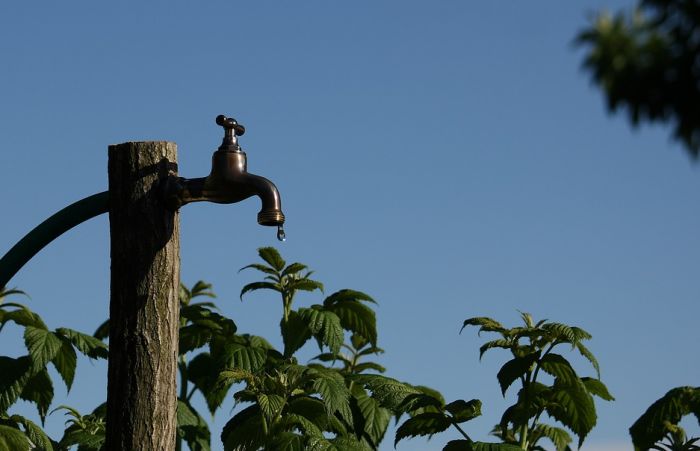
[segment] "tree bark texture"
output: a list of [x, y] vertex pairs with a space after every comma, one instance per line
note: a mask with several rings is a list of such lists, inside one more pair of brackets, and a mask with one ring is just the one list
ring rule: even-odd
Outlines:
[[177, 146], [168, 142], [130, 142], [109, 147], [108, 157], [111, 249], [111, 286], [106, 451], [167, 451], [175, 449], [177, 396], [176, 379], [178, 350], [180, 259], [178, 213], [167, 210], [161, 201], [159, 190], [161, 180], [177, 173]]

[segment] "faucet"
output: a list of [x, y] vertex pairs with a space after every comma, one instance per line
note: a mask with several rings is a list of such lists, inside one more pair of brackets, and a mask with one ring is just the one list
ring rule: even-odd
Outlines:
[[208, 177], [188, 179], [180, 177], [173, 177], [166, 179], [163, 191], [166, 205], [172, 210], [176, 210], [182, 206], [192, 202], [207, 201], [224, 204], [235, 203], [256, 195], [262, 200], [262, 207], [257, 216], [258, 223], [267, 226], [278, 226], [278, 239], [284, 240], [284, 232], [282, 228], [285, 221], [285, 217], [281, 209], [281, 201], [279, 193], [275, 185], [269, 179], [247, 172], [247, 156], [238, 143], [238, 137], [245, 133], [245, 127], [232, 118], [220, 114], [216, 119], [216, 123], [224, 128], [224, 137], [221, 144], [212, 156], [212, 168]]

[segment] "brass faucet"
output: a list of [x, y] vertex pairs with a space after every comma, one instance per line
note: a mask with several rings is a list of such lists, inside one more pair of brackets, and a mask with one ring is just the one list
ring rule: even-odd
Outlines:
[[234, 119], [219, 114], [216, 119], [216, 123], [224, 128], [224, 137], [222, 143], [212, 156], [212, 168], [208, 177], [188, 179], [180, 177], [173, 177], [167, 180], [164, 189], [165, 204], [173, 211], [190, 202], [207, 201], [224, 204], [235, 203], [256, 195], [262, 200], [262, 208], [256, 217], [259, 224], [269, 226], [277, 226], [280, 230], [277, 238], [284, 239], [284, 233], [281, 228], [285, 221], [285, 217], [281, 209], [281, 201], [279, 193], [275, 185], [269, 179], [247, 172], [247, 156], [238, 143], [238, 137], [245, 133], [245, 128]]

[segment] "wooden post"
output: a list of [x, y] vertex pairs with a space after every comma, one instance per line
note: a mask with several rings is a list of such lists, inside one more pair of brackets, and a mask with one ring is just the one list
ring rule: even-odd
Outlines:
[[166, 210], [159, 197], [159, 180], [177, 172], [177, 148], [173, 142], [130, 142], [109, 147], [108, 157], [111, 249], [111, 284], [106, 451], [166, 451], [175, 449], [177, 396], [176, 391], [177, 358], [178, 354], [180, 259], [178, 213]]

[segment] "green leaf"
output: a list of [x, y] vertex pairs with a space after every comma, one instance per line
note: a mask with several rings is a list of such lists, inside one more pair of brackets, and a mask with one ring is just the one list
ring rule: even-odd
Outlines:
[[425, 412], [408, 419], [397, 429], [395, 439], [394, 446], [396, 446], [401, 439], [413, 437], [429, 435], [430, 436], [444, 431], [452, 424], [450, 418], [441, 413], [433, 412]]
[[216, 298], [215, 294], [212, 290], [212, 284], [199, 280], [195, 284], [190, 291], [190, 299], [203, 296], [212, 298]]
[[279, 272], [283, 270], [286, 263], [277, 250], [273, 247], [263, 247], [258, 249], [259, 256], [273, 268]]
[[279, 272], [273, 268], [269, 267], [265, 265], [254, 263], [255, 264], [250, 264], [241, 268], [239, 272], [244, 270], [247, 269], [255, 269], [259, 271], [270, 275], [275, 276], [275, 280], [278, 280]]
[[374, 362], [363, 362], [355, 365], [354, 370], [355, 373], [361, 373], [366, 371], [371, 370], [375, 371], [379, 373], [384, 373], [386, 370], [386, 368]]
[[217, 362], [213, 359], [209, 353], [200, 353], [193, 358], [187, 366], [187, 377], [202, 394], [204, 396], [209, 412], [213, 415], [223, 402], [233, 382], [219, 383], [218, 376], [218, 367]]
[[445, 406], [443, 400], [421, 392], [408, 394], [397, 408], [396, 411], [401, 413], [404, 412], [413, 412], [420, 413], [421, 410], [427, 407], [433, 407], [433, 410], [442, 411]]
[[11, 311], [2, 310], [2, 316], [0, 316], [1, 323], [3, 324], [9, 321], [14, 321], [17, 325], [25, 327], [30, 326], [38, 328], [47, 329], [46, 325], [42, 320], [39, 315], [33, 312], [24, 305], [15, 303], [5, 303], [0, 306], [4, 309], [11, 307], [18, 309]]
[[39, 415], [43, 423], [54, 396], [53, 385], [49, 375], [45, 368], [29, 377], [23, 387], [20, 398], [26, 401], [32, 402], [36, 405]]
[[333, 414], [336, 412], [340, 414], [342, 418], [348, 422], [352, 422], [352, 414], [349, 403], [349, 391], [345, 384], [345, 381], [341, 375], [335, 371], [329, 370], [321, 371], [315, 370], [311, 373], [314, 375], [313, 386], [313, 391], [319, 393], [323, 400], [328, 414]]
[[360, 384], [372, 392], [372, 397], [378, 401], [382, 407], [392, 410], [396, 409], [403, 403], [407, 396], [412, 394], [421, 393], [418, 389], [410, 385], [382, 375], [368, 374], [363, 374], [359, 375], [351, 375], [347, 378]]
[[329, 311], [331, 311], [339, 317], [343, 329], [350, 331], [357, 335], [362, 336], [374, 346], [377, 344], [377, 332], [375, 311], [358, 301], [346, 299], [329, 302], [327, 298], [323, 306]]
[[570, 385], [576, 383], [578, 377], [575, 371], [564, 357], [558, 354], [550, 353], [543, 356], [540, 360], [540, 368], [545, 372], [561, 380], [565, 384]]
[[29, 326], [25, 328], [24, 337], [25, 344], [33, 363], [34, 369], [38, 371], [43, 368], [54, 358], [61, 348], [63, 343], [57, 335], [45, 329]]
[[77, 356], [73, 347], [70, 341], [64, 337], [60, 337], [62, 344], [59, 350], [51, 361], [66, 385], [68, 391], [70, 391], [74, 379], [77, 362]]
[[177, 410], [177, 414], [178, 434], [187, 444], [191, 451], [210, 451], [210, 433], [206, 422], [189, 404], [178, 399]]
[[586, 377], [582, 377], [581, 380], [585, 386], [588, 392], [603, 399], [607, 401], [614, 401], [615, 399], [609, 392], [606, 386], [598, 379]]
[[60, 328], [55, 331], [65, 337], [83, 354], [92, 359], [108, 359], [108, 346], [100, 340], [92, 336], [67, 328]]
[[652, 404], [629, 429], [635, 450], [645, 450], [651, 448], [654, 443], [662, 440], [668, 429], [669, 425], [677, 425], [685, 415], [693, 414], [700, 423], [700, 387], [683, 386], [672, 389]]
[[93, 334], [94, 337], [98, 339], [103, 340], [109, 338], [109, 319], [105, 321], [99, 326], [98, 327]]
[[32, 364], [31, 359], [27, 356], [21, 357], [16, 359], [4, 356], [0, 356], [0, 413], [5, 412], [16, 402], [19, 397], [26, 382], [30, 375], [30, 371]]
[[227, 366], [253, 372], [257, 370], [263, 366], [266, 360], [267, 354], [267, 349], [236, 343], [230, 343], [225, 346]]
[[513, 347], [513, 343], [509, 340], [505, 339], [496, 339], [486, 343], [480, 347], [480, 354], [479, 358], [481, 360], [485, 352], [490, 349], [494, 348], [498, 348], [509, 349]]
[[240, 293], [240, 299], [242, 300], [245, 293], [252, 291], [263, 289], [268, 289], [276, 291], [281, 293], [281, 287], [277, 284], [269, 282], [254, 282], [248, 284], [244, 286]]
[[281, 275], [284, 276], [296, 274], [308, 268], [307, 267], [307, 266], [301, 263], [296, 262], [294, 263], [293, 263], [288, 266], [283, 270]]
[[497, 377], [504, 397], [508, 388], [514, 381], [528, 373], [539, 357], [539, 352], [528, 354], [523, 357], [516, 357], [505, 363], [498, 372]]
[[308, 328], [307, 323], [296, 311], [291, 311], [287, 321], [281, 321], [281, 330], [284, 346], [284, 357], [290, 357], [310, 339], [312, 335], [311, 330]]
[[225, 451], [238, 451], [257, 450], [265, 446], [266, 436], [263, 426], [263, 420], [258, 406], [255, 404], [244, 409], [236, 414], [227, 422], [222, 431], [221, 438]]
[[552, 417], [574, 432], [579, 438], [578, 446], [580, 447], [588, 433], [596, 425], [597, 418], [594, 401], [581, 380], [571, 385], [561, 383], [557, 380], [553, 386], [551, 397], [551, 401], [546, 408], [547, 413]]
[[[352, 395], [353, 405], [361, 412], [360, 418], [354, 420], [355, 425], [362, 424], [362, 429], [375, 447], [379, 445], [385, 434], [392, 415], [391, 411], [380, 406], [378, 402], [367, 394], [362, 388], [355, 386]], [[359, 421], [361, 417], [361, 423]]]
[[557, 451], [569, 451], [569, 445], [572, 441], [571, 436], [562, 428], [552, 426], [542, 423], [538, 423], [536, 427], [531, 432], [531, 443], [537, 443], [542, 438], [547, 438], [554, 444]]
[[590, 362], [596, 371], [597, 377], [600, 378], [600, 368], [597, 360], [593, 354], [581, 343], [577, 341], [576, 345], [575, 345], [580, 354]]
[[19, 430], [10, 426], [0, 425], [0, 451], [30, 451], [30, 442], [27, 436]]
[[323, 292], [323, 284], [320, 282], [306, 278], [301, 278], [289, 282], [289, 289], [294, 290], [299, 290], [303, 291], [312, 292], [316, 290]]
[[286, 399], [281, 396], [273, 394], [257, 393], [257, 402], [261, 412], [265, 417], [268, 424], [273, 423], [284, 407], [286, 403]]
[[311, 308], [303, 308], [298, 311], [301, 318], [306, 322], [307, 326], [313, 335], [317, 337], [319, 341], [328, 346], [332, 353], [338, 353], [343, 343], [344, 336], [343, 331], [339, 317], [334, 312], [323, 310], [321, 306], [314, 306]]
[[35, 449], [39, 451], [53, 451], [53, 446], [51, 440], [41, 428], [33, 422], [23, 416], [17, 415], [12, 415], [9, 419], [22, 425], [25, 434], [30, 441], [35, 446], [31, 449]]
[[445, 409], [452, 415], [453, 419], [456, 423], [460, 423], [468, 421], [481, 415], [481, 408], [482, 404], [480, 400], [476, 399], [473, 399], [469, 401], [457, 400], [445, 405]]
[[376, 301], [370, 296], [365, 293], [359, 291], [348, 289], [342, 289], [327, 297], [324, 301], [324, 306], [329, 307], [336, 304], [340, 303], [349, 302], [356, 302], [363, 301], [372, 303], [376, 304]]
[[482, 332], [503, 332], [506, 330], [500, 323], [493, 319], [486, 317], [474, 317], [465, 320], [461, 329], [460, 330], [460, 334], [464, 328], [470, 325], [479, 326], [479, 334]]
[[304, 437], [298, 434], [292, 432], [288, 432], [281, 432], [275, 435], [270, 447], [267, 449], [272, 449], [282, 451], [305, 451]]

